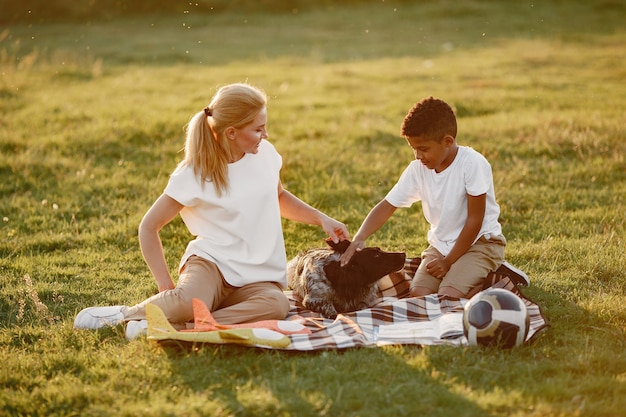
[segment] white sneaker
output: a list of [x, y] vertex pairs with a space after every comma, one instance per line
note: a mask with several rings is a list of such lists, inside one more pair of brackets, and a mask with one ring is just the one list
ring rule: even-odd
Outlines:
[[103, 307], [91, 307], [84, 309], [77, 314], [74, 323], [74, 328], [79, 329], [97, 329], [108, 326], [115, 326], [124, 321], [124, 317], [121, 311], [124, 306], [107, 306]]
[[529, 286], [530, 284], [530, 279], [526, 273], [507, 262], [505, 260], [496, 272], [498, 272], [509, 277], [516, 285]]
[[147, 334], [147, 329], [148, 325], [147, 320], [134, 320], [127, 322], [125, 333], [127, 340], [133, 340], [143, 335]]

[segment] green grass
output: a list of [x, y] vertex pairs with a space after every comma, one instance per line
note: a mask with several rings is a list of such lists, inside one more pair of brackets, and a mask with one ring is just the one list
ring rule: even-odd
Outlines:
[[[618, 1], [465, 1], [381, 2], [282, 12], [171, 13], [72, 23], [16, 23], [0, 28], [0, 408], [2, 415], [102, 416], [106, 415], [333, 416], [427, 415], [432, 416], [618, 416], [626, 407], [626, 264], [625, 249], [626, 135], [623, 126], [626, 103], [624, 51], [626, 8]], [[192, 114], [205, 106], [218, 85], [244, 80], [264, 88], [269, 93], [270, 138], [284, 157], [284, 186], [308, 202], [347, 223], [353, 234], [370, 208], [386, 194], [413, 155], [398, 133], [403, 116], [414, 102], [427, 95], [439, 96], [455, 106], [459, 119], [459, 142], [481, 151], [492, 163], [509, 260], [529, 273], [533, 285], [524, 292], [540, 304], [551, 325], [533, 344], [509, 351], [446, 347], [392, 347], [296, 354], [227, 346], [157, 347], [142, 339], [127, 343], [120, 328], [88, 332], [72, 330], [73, 316], [83, 307], [99, 304], [136, 303], [157, 290], [139, 252], [136, 231], [140, 218], [163, 189], [182, 152], [183, 127]], [[418, 207], [399, 211], [369, 242], [416, 256], [425, 246], [426, 224]], [[323, 233], [318, 228], [284, 221], [288, 256], [322, 243]], [[169, 265], [174, 270], [190, 236], [179, 219], [162, 231]]]

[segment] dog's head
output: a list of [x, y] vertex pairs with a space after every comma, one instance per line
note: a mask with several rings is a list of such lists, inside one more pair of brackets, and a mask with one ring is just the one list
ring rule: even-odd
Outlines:
[[[347, 265], [341, 267], [339, 261], [333, 261], [326, 265], [324, 269], [326, 276], [337, 290], [342, 287], [347, 289], [360, 287], [372, 284], [389, 273], [402, 269], [406, 257], [405, 253], [399, 252], [386, 252], [376, 247], [367, 247], [359, 251], [355, 252]], [[330, 240], [326, 241], [336, 252], [343, 253], [347, 249], [351, 242], [347, 240], [341, 241], [336, 244]]]

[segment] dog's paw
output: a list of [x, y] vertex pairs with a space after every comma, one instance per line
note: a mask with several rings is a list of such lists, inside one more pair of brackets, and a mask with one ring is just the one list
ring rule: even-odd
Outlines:
[[358, 303], [355, 309], [355, 311], [362, 310], [370, 308], [370, 304], [369, 304], [366, 302], [361, 302], [359, 303]]
[[334, 319], [336, 318], [338, 313], [334, 306], [331, 304], [326, 304], [321, 308], [320, 315], [321, 313], [323, 317], [330, 319]]
[[322, 299], [316, 298], [306, 297], [303, 301], [303, 306], [308, 309], [314, 312], [320, 313], [323, 317], [332, 319], [336, 318], [338, 313], [334, 306], [326, 301]]

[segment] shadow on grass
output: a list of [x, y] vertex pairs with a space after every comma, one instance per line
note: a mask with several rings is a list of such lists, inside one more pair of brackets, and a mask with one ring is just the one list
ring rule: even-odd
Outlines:
[[605, 392], [600, 396], [592, 394], [589, 387], [607, 378], [618, 378], [624, 371], [625, 361], [618, 359], [626, 347], [626, 334], [624, 328], [607, 322], [600, 314], [585, 309], [557, 294], [548, 292], [534, 286], [522, 291], [539, 305], [550, 327], [539, 332], [529, 343], [514, 349], [483, 348], [472, 347], [457, 349], [431, 347], [424, 350], [431, 373], [441, 376], [440, 380], [449, 381], [471, 392], [492, 393], [496, 403], [508, 404], [497, 406], [513, 413], [521, 407], [531, 411], [546, 407], [555, 415], [576, 415], [584, 411], [596, 415], [614, 412], [610, 398], [617, 398], [621, 388], [616, 387], [614, 392]]
[[[350, 349], [343, 351], [291, 352], [267, 351], [236, 346], [211, 347], [178, 344], [165, 347], [171, 362], [171, 367], [178, 385], [182, 379], [189, 389], [217, 400], [228, 413], [239, 415], [271, 416], [276, 415], [316, 416], [321, 415], [352, 415], [371, 416], [388, 415], [401, 416], [422, 413], [429, 416], [448, 415], [464, 415], [487, 416], [489, 412], [453, 391], [447, 386], [431, 376], [429, 368], [425, 370], [406, 361], [406, 356], [392, 354], [399, 351], [420, 355], [420, 347], [390, 347], [383, 349]], [[197, 367], [200, 362], [206, 371], [202, 373], [189, 373], [189, 366], [193, 363]], [[230, 373], [225, 375], [218, 368], [228, 369]], [[254, 400], [259, 396], [264, 397], [263, 401]]]
[[[434, 416], [445, 415], [487, 416], [547, 406], [558, 415], [579, 412], [582, 406], [594, 411], [606, 410], [605, 398], [586, 394], [585, 384], [594, 379], [620, 375], [621, 367], [615, 360], [626, 346], [623, 329], [603, 322], [602, 317], [554, 294], [534, 286], [523, 290], [537, 300], [550, 324], [549, 328], [538, 333], [530, 343], [515, 349], [437, 346], [390, 346], [379, 348], [336, 351], [296, 352], [273, 351], [247, 347], [172, 344], [164, 347], [170, 360], [173, 379], [184, 382], [189, 389], [218, 400], [230, 413], [244, 415], [273, 415], [278, 414], [312, 416], [324, 413], [331, 415], [411, 415], [417, 413]], [[269, 396], [267, 400], [257, 403], [252, 400], [255, 395]], [[189, 371], [194, 366], [200, 371]]]

